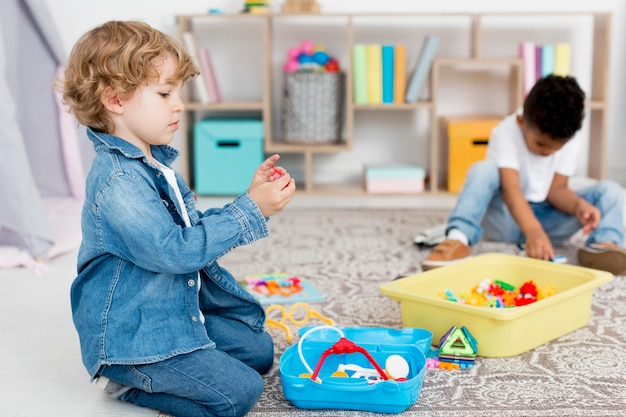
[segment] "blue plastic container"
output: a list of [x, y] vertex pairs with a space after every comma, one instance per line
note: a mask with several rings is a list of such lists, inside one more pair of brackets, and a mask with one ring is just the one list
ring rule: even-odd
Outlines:
[[197, 122], [194, 126], [194, 177], [195, 193], [202, 195], [235, 195], [244, 192], [250, 184], [255, 171], [264, 159], [263, 144], [264, 130], [262, 121], [254, 119], [208, 119]]
[[[353, 328], [341, 328], [346, 338], [357, 344], [367, 343], [371, 344], [398, 345], [405, 345], [416, 346], [427, 357], [431, 347], [433, 334], [430, 330], [418, 328], [412, 328], [406, 327], [402, 329], [379, 327], [355, 327]], [[320, 341], [331, 342], [337, 339], [338, 333], [331, 329], [321, 328], [307, 336], [306, 341]], [[308, 326], [300, 329], [299, 334], [301, 337], [306, 331], [316, 326]]]
[[[351, 340], [347, 335], [353, 335], [355, 339], [364, 340], [368, 339], [368, 329], [343, 329], [346, 338], [365, 349], [382, 368], [390, 355], [401, 355], [409, 364], [409, 373], [405, 381], [388, 380], [371, 384], [364, 378], [336, 377], [331, 375], [338, 370], [340, 365], [351, 364], [366, 368], [373, 368], [365, 355], [357, 352], [327, 355], [323, 362], [318, 375], [322, 382], [315, 382], [305, 374], [309, 372], [299, 357], [297, 344], [290, 346], [282, 355], [280, 361], [280, 375], [285, 397], [296, 407], [306, 409], [341, 409], [388, 413], [399, 413], [404, 411], [418, 400], [426, 368], [426, 359], [421, 349], [414, 343], [404, 344], [407, 340], [414, 338], [405, 334], [399, 338], [399, 343], [395, 344], [392, 335], [394, 329], [373, 328], [369, 338], [370, 342]], [[315, 369], [325, 351], [333, 346], [339, 339], [339, 334], [333, 331], [320, 330], [318, 334], [312, 332], [302, 344], [302, 354], [311, 368]], [[376, 338], [382, 338], [382, 343], [377, 342]], [[422, 336], [421, 329], [416, 329]]]

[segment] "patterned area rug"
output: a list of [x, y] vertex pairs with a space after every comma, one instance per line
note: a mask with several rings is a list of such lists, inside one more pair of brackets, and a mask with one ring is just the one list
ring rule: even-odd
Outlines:
[[[626, 277], [616, 277], [612, 282], [594, 290], [591, 318], [588, 326], [518, 356], [509, 358], [479, 358], [471, 369], [452, 371], [428, 368], [419, 400], [401, 415], [413, 417], [498, 416], [504, 417], [539, 416], [624, 416], [626, 406]], [[380, 293], [379, 285], [392, 279], [421, 272], [420, 262], [430, 251], [414, 246], [412, 239], [419, 231], [445, 221], [448, 211], [429, 209], [315, 209], [289, 208], [270, 221], [271, 237], [234, 251], [223, 259], [222, 264], [237, 276], [284, 271], [290, 274], [308, 278], [327, 297], [324, 302], [312, 304], [315, 309], [332, 318], [342, 327], [365, 326], [402, 327], [399, 304]], [[265, 378], [267, 388], [250, 416], [296, 417], [313, 415], [326, 416], [373, 416], [381, 414], [340, 410], [305, 410], [296, 408], [283, 396], [278, 367], [279, 357], [289, 345], [282, 330], [270, 329], [276, 343], [276, 364]], [[518, 254], [515, 245], [483, 242], [473, 248], [474, 254], [493, 252]], [[576, 246], [575, 241], [557, 249], [557, 253], [566, 256], [570, 263], [575, 263]], [[292, 333], [297, 334], [298, 327], [292, 326]]]

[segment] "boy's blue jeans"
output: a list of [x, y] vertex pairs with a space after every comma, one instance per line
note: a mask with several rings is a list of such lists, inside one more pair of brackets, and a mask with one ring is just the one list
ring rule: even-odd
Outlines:
[[[469, 171], [455, 207], [449, 216], [447, 229], [457, 228], [467, 236], [472, 246], [482, 239], [483, 232], [489, 240], [521, 244], [525, 244], [525, 237], [511, 215], [501, 196], [499, 171], [495, 162], [486, 160], [473, 164]], [[624, 238], [623, 225], [624, 192], [621, 186], [612, 181], [605, 180], [574, 192], [600, 210], [602, 216], [598, 227], [590, 233], [585, 242], [586, 246], [596, 243], [613, 242], [622, 247]], [[547, 202], [530, 203], [531, 208], [554, 245], [560, 245], [583, 227], [575, 216], [563, 213]]]
[[115, 365], [104, 367], [100, 374], [131, 389], [120, 395], [119, 400], [131, 402], [137, 405], [169, 413], [177, 417], [222, 416], [236, 417], [245, 415], [257, 402], [264, 388], [264, 384], [261, 375], [269, 371], [273, 363], [274, 353], [273, 341], [267, 332], [257, 333], [238, 321], [207, 315], [205, 323], [209, 336], [216, 344], [216, 348], [200, 350], [146, 365]]

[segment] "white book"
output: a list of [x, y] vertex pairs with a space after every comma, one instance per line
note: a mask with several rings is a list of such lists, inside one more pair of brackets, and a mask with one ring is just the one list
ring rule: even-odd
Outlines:
[[[205, 81], [201, 74], [193, 78], [191, 81], [193, 88], [193, 95], [192, 99], [196, 100], [204, 104], [210, 103], [210, 99], [208, 93]], [[183, 32], [183, 40], [185, 47], [199, 69], [201, 69], [200, 62], [198, 58], [198, 51], [194, 37], [192, 32]]]

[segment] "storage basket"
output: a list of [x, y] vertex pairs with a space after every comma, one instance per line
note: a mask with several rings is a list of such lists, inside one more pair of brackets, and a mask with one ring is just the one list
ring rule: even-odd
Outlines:
[[232, 119], [212, 118], [196, 122], [194, 126], [194, 161], [195, 191], [200, 195], [234, 195], [244, 192], [248, 187], [258, 167], [264, 160], [263, 145], [263, 121], [254, 119]]
[[286, 73], [283, 101], [282, 117], [283, 139], [286, 142], [311, 143], [335, 143], [340, 141], [343, 127], [344, 101], [344, 74], [336, 72], [320, 72], [300, 73]]

